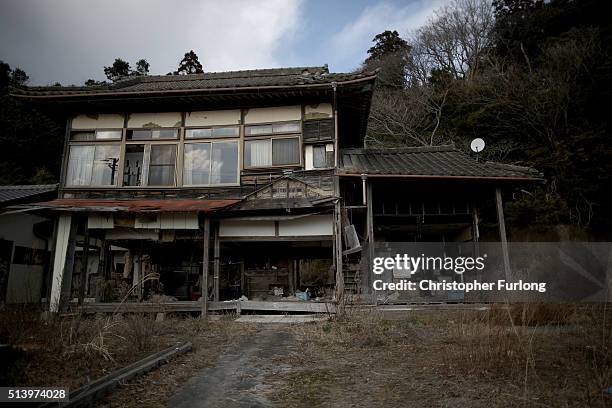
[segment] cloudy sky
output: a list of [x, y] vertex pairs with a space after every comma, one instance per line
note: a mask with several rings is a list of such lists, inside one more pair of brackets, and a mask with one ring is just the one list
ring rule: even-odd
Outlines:
[[384, 1], [362, 0], [344, 1], [322, 0], [180, 0], [0, 0], [0, 60], [24, 69], [30, 77], [30, 84], [81, 84], [89, 78], [104, 80], [103, 67], [118, 57], [133, 63], [143, 57], [151, 64], [150, 74], [164, 74], [175, 69], [184, 53], [192, 49], [196, 52], [206, 71], [217, 71], [286, 66], [307, 66], [329, 64], [331, 71], [340, 72], [357, 68], [365, 57], [373, 36], [387, 29], [396, 29], [405, 37], [425, 22], [446, 0], [394, 0]]

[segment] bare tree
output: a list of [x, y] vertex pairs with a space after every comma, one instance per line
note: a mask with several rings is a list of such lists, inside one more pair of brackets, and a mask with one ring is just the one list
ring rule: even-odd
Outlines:
[[[454, 0], [450, 4], [437, 11], [432, 19], [414, 34], [412, 39], [405, 44], [409, 54], [402, 61], [402, 66], [406, 76], [405, 86], [399, 89], [378, 88], [374, 96], [370, 115], [367, 144], [373, 146], [437, 145], [453, 139], [450, 131], [442, 126], [449, 93], [458, 89], [459, 83], [466, 84], [470, 83], [482, 69], [481, 65], [488, 59], [487, 53], [493, 43], [494, 16], [492, 6], [487, 0]], [[386, 62], [400, 66], [395, 61]]]
[[481, 65], [485, 60], [487, 52], [493, 44], [494, 17], [492, 5], [488, 0], [454, 0], [453, 2], [437, 11], [432, 19], [415, 33], [412, 43], [413, 47], [412, 64], [413, 73], [419, 80], [423, 81], [423, 76], [429, 74], [434, 70], [438, 70], [449, 73], [456, 79], [462, 79], [471, 80], [475, 74], [479, 72]]
[[450, 88], [424, 87], [412, 87], [401, 90], [382, 88], [377, 90], [374, 95], [370, 115], [368, 137], [365, 142], [372, 147], [393, 145], [398, 146], [421, 145], [435, 145], [445, 141], [447, 136], [439, 133], [440, 125], [444, 108], [448, 94]]

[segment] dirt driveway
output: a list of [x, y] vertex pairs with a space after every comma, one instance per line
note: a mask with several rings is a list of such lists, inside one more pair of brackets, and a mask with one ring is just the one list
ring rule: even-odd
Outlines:
[[267, 407], [275, 405], [266, 396], [267, 392], [266, 379], [289, 369], [288, 365], [277, 364], [277, 362], [288, 356], [293, 346], [293, 336], [286, 325], [266, 325], [251, 338], [243, 341], [234, 348], [228, 350], [220, 356], [215, 365], [200, 371], [184, 384], [169, 400], [167, 406], [175, 408], [222, 407], [226, 408], [235, 407]]

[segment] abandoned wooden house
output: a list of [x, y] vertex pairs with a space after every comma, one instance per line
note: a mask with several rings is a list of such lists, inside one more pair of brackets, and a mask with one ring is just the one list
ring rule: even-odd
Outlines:
[[[53, 263], [51, 270], [50, 309], [56, 311], [76, 303], [99, 307], [126, 299], [133, 308], [152, 298], [176, 300], [163, 303], [171, 310], [206, 310], [229, 308], [266, 310], [323, 311], [344, 294], [362, 295], [370, 292], [365, 244], [376, 241], [447, 240], [478, 240], [478, 207], [497, 200], [498, 214], [501, 210], [501, 189], [539, 180], [540, 176], [530, 169], [479, 162], [452, 146], [378, 150], [363, 148], [376, 73], [329, 73], [326, 67], [306, 67], [170, 76], [133, 77], [110, 85], [91, 87], [32, 87], [14, 90], [14, 97], [39, 108], [63, 112], [67, 117], [65, 150], [58, 198], [23, 207], [35, 212], [56, 215]], [[501, 238], [506, 239], [501, 221]]]

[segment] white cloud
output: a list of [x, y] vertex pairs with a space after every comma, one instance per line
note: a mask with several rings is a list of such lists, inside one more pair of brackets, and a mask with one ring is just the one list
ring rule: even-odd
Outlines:
[[4, 0], [0, 17], [0, 58], [14, 66], [21, 66], [31, 76], [31, 82], [44, 84], [59, 81], [64, 84], [81, 83], [89, 78], [104, 79], [102, 68], [118, 57], [133, 63], [143, 57], [150, 62], [152, 74], [163, 74], [176, 68], [184, 53], [192, 49], [196, 52], [207, 71], [279, 66], [278, 49], [292, 39], [300, 26], [301, 0], [236, 0], [210, 1], [188, 0], [177, 1], [163, 0], [61, 0], [48, 1], [26, 0]]
[[420, 0], [401, 6], [395, 4], [383, 2], [374, 6], [366, 7], [355, 20], [347, 24], [331, 39], [327, 53], [334, 69], [346, 69], [358, 68], [345, 66], [345, 61], [362, 61], [366, 58], [367, 49], [373, 44], [372, 40], [375, 35], [387, 30], [397, 30], [403, 38], [408, 38], [412, 32], [426, 23], [436, 10], [449, 1], [447, 0]]

